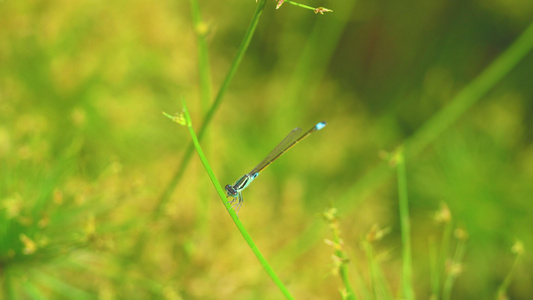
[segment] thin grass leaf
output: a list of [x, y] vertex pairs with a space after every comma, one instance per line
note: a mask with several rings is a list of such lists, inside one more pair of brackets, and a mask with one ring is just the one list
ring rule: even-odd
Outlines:
[[192, 126], [192, 122], [184, 100], [183, 101], [183, 111], [186, 121], [186, 125], [193, 141], [193, 144], [202, 163], [218, 194], [226, 209], [230, 215], [238, 229], [253, 252], [267, 273], [278, 287], [284, 296], [288, 299], [294, 299], [288, 290], [271, 267], [258, 248], [239, 219], [226, 197], [224, 190], [218, 181], [204, 154], [197, 137]]
[[451, 295], [453, 287], [455, 280], [462, 272], [463, 267], [462, 264], [463, 257], [466, 249], [467, 235], [465, 231], [461, 229], [457, 229], [455, 234], [458, 240], [456, 250], [454, 256], [452, 260], [448, 266], [447, 275], [445, 282], [444, 282], [442, 299], [447, 300], [451, 299]]
[[399, 149], [394, 157], [396, 164], [398, 180], [399, 202], [400, 221], [402, 242], [402, 261], [403, 265], [402, 272], [402, 285], [403, 295], [406, 300], [414, 300], [414, 292], [412, 278], [412, 264], [411, 241], [411, 236], [409, 212], [408, 194], [407, 189], [406, 175], [405, 158], [402, 149]]

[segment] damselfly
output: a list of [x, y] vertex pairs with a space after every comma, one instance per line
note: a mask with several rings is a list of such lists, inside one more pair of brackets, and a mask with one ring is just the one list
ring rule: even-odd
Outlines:
[[238, 212], [243, 203], [243, 199], [242, 192], [259, 174], [262, 171], [271, 164], [271, 163], [296, 144], [312, 133], [326, 127], [326, 122], [319, 122], [309, 130], [302, 134], [302, 128], [294, 128], [261, 162], [248, 173], [244, 175], [240, 178], [232, 185], [229, 184], [225, 186], [225, 189], [228, 197], [234, 197], [229, 203], [233, 206], [235, 211]]

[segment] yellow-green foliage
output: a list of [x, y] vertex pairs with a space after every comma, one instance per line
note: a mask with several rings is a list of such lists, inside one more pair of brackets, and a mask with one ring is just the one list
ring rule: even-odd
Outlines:
[[[280, 285], [297, 299], [397, 299], [403, 297], [422, 299], [527, 299], [533, 292], [530, 272], [533, 218], [533, 86], [531, 82], [533, 35], [533, 1], [420, 1], [411, 2], [369, 1], [194, 1], [85, 1], [24, 1], [0, 0], [0, 299], [281, 299]], [[230, 218], [191, 145], [189, 132], [160, 114], [182, 111], [181, 97], [187, 101], [194, 129], [199, 135], [210, 169], [222, 185], [231, 183], [254, 167], [292, 128], [326, 120], [329, 126], [287, 152], [266, 170], [244, 191], [245, 201], [238, 218], [281, 281], [276, 287]], [[390, 155], [401, 147], [404, 157], [402, 169], [396, 174], [396, 162]], [[411, 239], [401, 238], [407, 227]]]

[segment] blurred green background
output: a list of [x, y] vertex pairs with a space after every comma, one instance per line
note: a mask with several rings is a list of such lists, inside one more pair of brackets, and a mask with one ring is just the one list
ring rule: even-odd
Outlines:
[[[453, 290], [452, 299], [491, 299], [511, 268], [515, 257], [510, 248], [519, 239], [527, 249], [516, 269], [507, 295], [512, 299], [529, 299], [533, 294], [531, 260], [533, 213], [533, 56], [528, 51], [478, 97], [455, 98], [506, 51], [530, 25], [533, 18], [533, 2], [524, 0], [456, 1], [315, 1], [301, 2], [334, 10], [322, 16], [286, 3], [275, 11], [276, 1], [268, 1], [250, 46], [201, 144], [221, 184], [232, 183], [261, 160], [296, 125], [306, 129], [322, 119], [329, 124], [276, 161], [244, 192], [245, 204], [238, 215], [273, 268], [297, 299], [339, 299], [340, 278], [333, 274], [332, 248], [322, 242], [332, 235], [320, 214], [330, 206], [337, 207], [341, 232], [350, 261], [351, 276], [367, 277], [366, 257], [360, 243], [375, 223], [391, 230], [375, 247], [386, 256], [381, 263], [393, 294], [400, 298], [401, 244], [396, 173], [383, 156], [408, 141], [418, 140], [416, 151], [406, 148], [414, 266], [414, 285], [418, 299], [430, 298], [429, 239], [439, 239], [443, 228], [433, 218], [443, 202], [448, 205], [455, 225], [469, 232], [463, 267]], [[259, 264], [229, 218], [195, 155], [168, 201], [160, 201], [180, 165], [190, 138], [186, 129], [168, 121], [160, 112], [180, 112], [182, 95], [191, 109], [194, 128], [198, 130], [209, 105], [200, 101], [197, 32], [205, 33], [209, 54], [212, 101], [233, 60], [257, 5], [253, 0], [200, 1], [203, 24], [194, 28], [190, 1], [4, 1], [0, 3], [0, 278], [3, 299], [281, 299], [281, 294]], [[455, 114], [445, 109], [460, 102], [471, 103]], [[442, 128], [430, 127], [439, 115]], [[524, 42], [532, 43], [531, 33]]]

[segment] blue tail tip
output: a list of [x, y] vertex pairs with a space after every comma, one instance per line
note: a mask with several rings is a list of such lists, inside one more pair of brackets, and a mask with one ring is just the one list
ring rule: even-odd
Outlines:
[[320, 122], [315, 125], [316, 129], [316, 130], [320, 130], [325, 127], [327, 123], [325, 121], [321, 121], [323, 122]]

